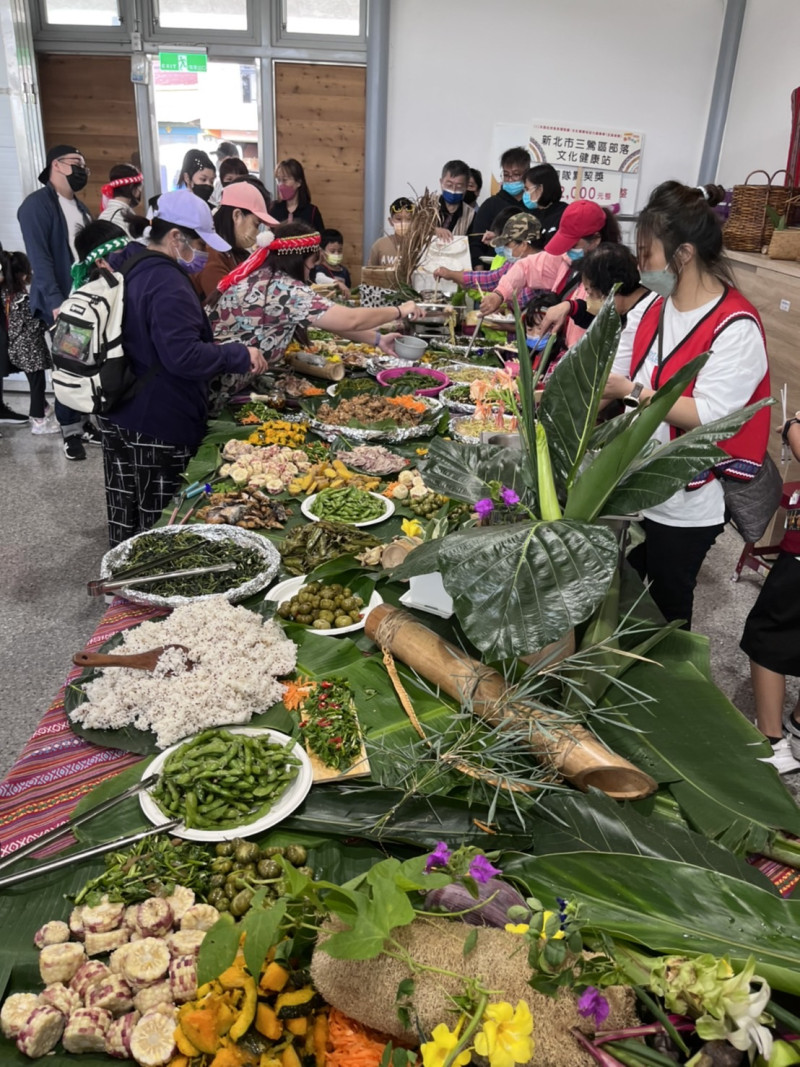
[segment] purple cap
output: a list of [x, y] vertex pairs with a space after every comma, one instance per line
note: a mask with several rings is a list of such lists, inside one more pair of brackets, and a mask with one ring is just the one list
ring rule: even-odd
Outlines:
[[212, 248], [221, 252], [229, 251], [231, 246], [214, 231], [213, 219], [208, 204], [188, 189], [179, 190], [165, 193], [159, 197], [157, 209], [154, 216], [180, 227], [193, 230]]

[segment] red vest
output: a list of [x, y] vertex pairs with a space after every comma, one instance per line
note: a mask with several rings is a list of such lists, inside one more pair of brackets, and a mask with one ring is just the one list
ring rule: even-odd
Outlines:
[[[714, 342], [729, 325], [745, 318], [755, 322], [764, 338], [763, 326], [757, 311], [737, 290], [728, 287], [713, 307], [671, 352], [665, 353], [661, 366], [655, 368], [651, 377], [651, 385], [655, 390], [671, 379], [677, 372], [694, 358], [713, 349]], [[756, 474], [766, 454], [770, 428], [769, 407], [761, 409], [745, 423], [735, 435], [717, 444], [735, 460], [748, 461], [738, 469], [734, 468], [729, 473], [748, 479]], [[657, 298], [643, 314], [634, 339], [630, 375], [632, 380], [657, 339], [658, 325], [664, 298]], [[769, 368], [749, 399], [748, 405], [771, 395]], [[684, 390], [683, 396], [693, 396], [695, 383], [693, 379]], [[710, 476], [710, 472], [691, 483], [692, 487], [704, 483]], [[671, 437], [676, 437], [681, 431], [671, 427]]]

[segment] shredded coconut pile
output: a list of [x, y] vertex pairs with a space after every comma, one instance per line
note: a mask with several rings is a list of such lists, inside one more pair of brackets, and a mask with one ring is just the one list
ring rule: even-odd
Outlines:
[[117, 667], [107, 669], [84, 687], [87, 699], [72, 712], [71, 718], [88, 728], [117, 729], [131, 724], [142, 731], [153, 730], [159, 749], [211, 726], [247, 723], [253, 715], [267, 709], [282, 699], [283, 687], [276, 679], [291, 672], [296, 664], [296, 647], [274, 620], [265, 621], [249, 610], [231, 605], [224, 597], [215, 597], [178, 607], [163, 622], [146, 622], [126, 632], [119, 654], [143, 652], [167, 644], [181, 644], [189, 648], [188, 659], [195, 662], [191, 671], [186, 669], [187, 655], [176, 649], [164, 652], [154, 673]]

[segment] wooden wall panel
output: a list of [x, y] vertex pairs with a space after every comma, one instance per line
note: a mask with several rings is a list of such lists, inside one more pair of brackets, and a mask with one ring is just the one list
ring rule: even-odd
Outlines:
[[133, 85], [130, 80], [130, 56], [61, 55], [39, 54], [37, 58], [39, 76], [42, 114], [46, 148], [58, 143], [73, 144], [82, 151], [92, 172], [87, 187], [80, 195], [95, 218], [100, 213], [100, 189], [107, 180], [110, 167], [117, 163], [132, 162], [139, 166], [139, 148]]
[[364, 165], [365, 91], [365, 67], [313, 64], [275, 63], [275, 114], [276, 160], [295, 157], [303, 164], [314, 202], [322, 213], [326, 226], [341, 230], [345, 238], [344, 261], [350, 270], [354, 286], [359, 282], [362, 256]]

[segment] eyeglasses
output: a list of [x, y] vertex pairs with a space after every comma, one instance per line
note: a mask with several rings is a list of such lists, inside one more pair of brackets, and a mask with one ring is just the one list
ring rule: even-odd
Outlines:
[[516, 171], [512, 171], [502, 170], [502, 176], [504, 180], [511, 181], [521, 180], [525, 172], [522, 170]]
[[80, 159], [71, 159], [64, 157], [59, 157], [55, 162], [64, 163], [70, 166], [77, 166], [82, 167], [85, 169], [87, 177], [91, 175], [91, 170], [86, 165], [84, 160]]

